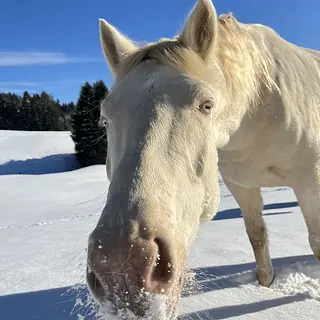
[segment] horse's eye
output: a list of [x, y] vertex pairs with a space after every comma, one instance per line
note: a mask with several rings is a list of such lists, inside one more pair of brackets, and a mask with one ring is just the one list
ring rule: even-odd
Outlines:
[[107, 128], [108, 126], [108, 120], [104, 117], [102, 115], [99, 121], [99, 126]]
[[200, 104], [198, 108], [200, 112], [201, 112], [206, 115], [209, 115], [211, 112], [213, 108], [213, 101], [207, 100]]

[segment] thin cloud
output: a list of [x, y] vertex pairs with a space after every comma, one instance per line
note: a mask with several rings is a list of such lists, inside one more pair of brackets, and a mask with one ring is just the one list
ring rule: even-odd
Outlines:
[[0, 81], [0, 87], [31, 87], [35, 87], [41, 84], [37, 82], [21, 81]]
[[[26, 90], [19, 88], [4, 88], [0, 87], [0, 93], [10, 93], [8, 92], [13, 93], [20, 94], [26, 91]], [[28, 90], [29, 93], [31, 93], [34, 91], [32, 90]]]
[[86, 82], [94, 82], [97, 80], [93, 79], [88, 79], [84, 80], [80, 79], [58, 79], [60, 80], [44, 81], [40, 82], [26, 81], [0, 81], [0, 88], [19, 88], [44, 87], [52, 87], [50, 86], [56, 87], [72, 85], [77, 84], [83, 84]]
[[101, 62], [101, 58], [82, 57], [76, 56], [72, 56], [64, 53], [58, 52], [35, 52], [37, 51], [29, 52], [20, 52], [4, 51], [0, 51], [0, 67], [16, 66], [35, 65], [53, 65], [73, 63], [97, 62]]
[[98, 79], [70, 79], [66, 78], [68, 79], [63, 79], [48, 81], [37, 82], [25, 81], [0, 81], [0, 93], [8, 93], [8, 92], [20, 94], [26, 91], [30, 93], [34, 93], [44, 91], [49, 91], [58, 89], [76, 85], [76, 86], [80, 86], [86, 82], [93, 83]]

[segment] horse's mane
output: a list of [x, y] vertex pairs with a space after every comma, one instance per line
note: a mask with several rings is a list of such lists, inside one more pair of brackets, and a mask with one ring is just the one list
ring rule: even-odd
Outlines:
[[264, 44], [262, 32], [261, 34], [261, 43], [257, 44], [249, 31], [250, 26], [241, 24], [230, 14], [219, 17], [219, 41], [218, 60], [225, 75], [226, 80], [232, 90], [232, 95], [242, 95], [252, 102], [260, 95], [261, 91], [266, 88], [270, 90], [275, 88], [278, 89], [276, 84], [273, 79], [272, 72], [272, 61], [270, 52]]
[[[230, 99], [245, 98], [247, 101], [254, 102], [261, 92], [262, 87], [270, 89], [276, 87], [271, 74], [271, 61], [268, 50], [257, 45], [249, 31], [249, 27], [242, 25], [230, 14], [219, 16], [219, 21], [218, 48], [213, 58], [220, 66], [226, 81], [228, 89], [228, 95]], [[171, 66], [180, 70], [188, 75], [197, 79], [202, 79], [208, 69], [204, 61], [193, 51], [186, 47], [179, 41], [179, 36], [172, 39], [163, 39], [158, 42], [149, 44], [140, 48], [132, 54], [123, 58], [121, 71], [125, 74], [135, 68], [144, 61], [148, 59], [152, 59], [162, 64]]]

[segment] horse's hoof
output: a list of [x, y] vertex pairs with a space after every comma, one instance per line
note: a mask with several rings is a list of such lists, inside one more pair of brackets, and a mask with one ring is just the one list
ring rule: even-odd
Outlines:
[[314, 235], [309, 235], [309, 242], [312, 250], [316, 258], [320, 261], [320, 234], [316, 234]]
[[317, 260], [320, 262], [320, 247], [314, 250], [314, 254]]
[[261, 271], [257, 271], [257, 277], [260, 285], [266, 287], [270, 287], [273, 282], [275, 279], [275, 274], [274, 269], [271, 269], [270, 272]]

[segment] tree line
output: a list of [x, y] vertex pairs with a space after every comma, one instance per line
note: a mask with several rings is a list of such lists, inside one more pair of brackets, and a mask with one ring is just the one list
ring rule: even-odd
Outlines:
[[72, 140], [74, 141], [76, 158], [82, 167], [97, 164], [105, 164], [107, 151], [107, 140], [105, 128], [99, 125], [100, 113], [100, 102], [108, 93], [108, 89], [103, 81], [99, 80], [92, 84], [87, 82], [82, 85], [77, 102], [62, 103], [44, 91], [39, 94], [30, 95], [26, 90], [22, 96], [12, 93], [0, 93], [0, 130], [50, 131], [70, 131]]
[[75, 105], [73, 102], [69, 103], [60, 104], [59, 100], [56, 100], [50, 95], [44, 91], [40, 94], [36, 94], [30, 95], [26, 90], [22, 96], [12, 93], [0, 93], [0, 130], [16, 130], [39, 131], [50, 131], [71, 130], [68, 121], [68, 115], [75, 109]]

